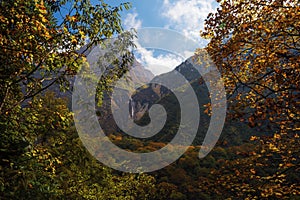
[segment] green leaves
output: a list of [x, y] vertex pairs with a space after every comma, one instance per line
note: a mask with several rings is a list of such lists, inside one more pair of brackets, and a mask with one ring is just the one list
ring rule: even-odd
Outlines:
[[[70, 79], [86, 62], [84, 53], [79, 53], [78, 49], [85, 45], [87, 51], [89, 47], [102, 43], [105, 39], [119, 35], [122, 31], [119, 11], [124, 8], [129, 9], [130, 3], [124, 3], [117, 7], [112, 7], [101, 0], [99, 5], [94, 5], [89, 1], [76, 0], [54, 1], [32, 0], [18, 0], [14, 1], [0, 1], [0, 8], [0, 101], [0, 184], [1, 198], [6, 199], [58, 199], [62, 198], [75, 199], [102, 199], [115, 191], [122, 190], [117, 198], [126, 198], [132, 194], [128, 193], [132, 188], [116, 188], [117, 184], [110, 179], [115, 177], [126, 186], [128, 182], [138, 185], [138, 179], [132, 175], [128, 175], [125, 180], [121, 177], [112, 175], [110, 170], [105, 168], [91, 157], [80, 142], [73, 124], [72, 114], [69, 110], [67, 100], [59, 97], [60, 90], [65, 91], [70, 89]], [[126, 71], [125, 67], [114, 72], [105, 82], [111, 82]], [[124, 49], [132, 46], [132, 37], [128, 37]], [[129, 61], [132, 54], [127, 54], [122, 61]], [[151, 187], [151, 180], [149, 176], [149, 183], [145, 181], [144, 187]], [[141, 190], [135, 194], [148, 193]], [[56, 19], [57, 14], [61, 14], [60, 19]], [[98, 91], [101, 97], [103, 91]], [[106, 186], [113, 186], [113, 190]], [[65, 12], [59, 12], [62, 8]], [[90, 44], [86, 44], [88, 38]], [[55, 92], [49, 92], [50, 88]]]

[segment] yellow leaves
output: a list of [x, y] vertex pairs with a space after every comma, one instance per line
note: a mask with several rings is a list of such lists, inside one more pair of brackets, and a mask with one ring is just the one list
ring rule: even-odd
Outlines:
[[48, 30], [47, 29], [46, 27], [41, 21], [37, 20], [32, 20], [33, 26], [34, 26], [33, 29], [35, 29], [37, 32], [42, 33]]
[[72, 22], [76, 22], [77, 21], [77, 17], [75, 16], [71, 16], [67, 15], [66, 18], [66, 20]]
[[38, 7], [39, 12], [44, 15], [47, 14], [47, 10], [44, 4], [44, 1], [42, 0], [35, 0], [35, 5], [37, 9]]
[[76, 16], [72, 16], [71, 19], [71, 21], [76, 22], [77, 21], [77, 17]]
[[79, 30], [79, 32], [77, 33], [79, 33], [82, 40], [84, 40], [86, 37], [85, 33], [83, 31]]
[[280, 151], [273, 143], [269, 143], [269, 148], [268, 146], [269, 150], [270, 150], [274, 152], [279, 152]]
[[45, 15], [46, 13], [47, 15], [47, 11], [45, 7], [40, 5], [36, 6], [40, 8], [39, 11], [40, 13]]
[[72, 35], [71, 38], [71, 43], [73, 44], [77, 44], [78, 40], [77, 42], [76, 36]]
[[40, 20], [44, 23], [48, 22], [48, 21], [45, 17], [44, 15], [40, 14], [39, 13]]
[[67, 27], [65, 25], [63, 28], [63, 32], [66, 34], [69, 32]]
[[60, 113], [59, 112], [55, 112], [60, 118], [62, 121], [65, 121], [67, 118]]
[[28, 37], [29, 40], [34, 40], [35, 39], [35, 35], [31, 35], [29, 36]]
[[266, 28], [265, 27], [265, 31], [268, 33], [272, 32], [271, 31], [270, 29]]
[[61, 160], [56, 157], [53, 159], [55, 160], [57, 164], [62, 164]]
[[250, 168], [250, 172], [253, 174], [256, 174], [256, 172], [254, 168], [253, 168], [251, 170]]
[[81, 36], [85, 36], [85, 33], [84, 32], [80, 30], [79, 33]]
[[[295, 45], [299, 40], [294, 35], [299, 35], [294, 25], [299, 22], [300, 13], [299, 7], [293, 6], [288, 9], [279, 5], [280, 9], [273, 9], [269, 6], [263, 6], [259, 5], [258, 1], [253, 1], [253, 3], [240, 5], [241, 4], [231, 5], [235, 13], [231, 13], [226, 7], [218, 11], [217, 18], [213, 15], [209, 16], [206, 25], [205, 30], [203, 34], [216, 33], [211, 41], [208, 50], [215, 60], [217, 65], [221, 67], [223, 71], [223, 76], [230, 80], [225, 82], [226, 86], [231, 89], [242, 83], [245, 87], [250, 86], [249, 93], [241, 98], [237, 95], [234, 97], [237, 103], [244, 101], [248, 108], [258, 109], [259, 107], [266, 108], [258, 113], [259, 117], [265, 115], [260, 112], [274, 111], [272, 114], [266, 115], [264, 120], [268, 118], [267, 122], [271, 124], [290, 119], [283, 127], [286, 131], [295, 130], [294, 119], [298, 114], [294, 111], [290, 113], [285, 108], [281, 107], [282, 102], [278, 101], [281, 98], [294, 102], [296, 101], [292, 89], [289, 93], [278, 93], [274, 92], [283, 88], [299, 88], [299, 81], [294, 69], [299, 69], [299, 56], [293, 56], [291, 51], [298, 55], [299, 51]], [[225, 24], [240, 24], [240, 26], [232, 27], [233, 30], [221, 30], [218, 26], [221, 18]], [[266, 103], [266, 98], [260, 97], [273, 92], [277, 94], [271, 97], [275, 100], [270, 104]], [[229, 31], [235, 33], [225, 45], [224, 43]], [[256, 127], [260, 122], [254, 123], [254, 118], [249, 118], [249, 124]], [[292, 104], [288, 109], [294, 110], [298, 108]], [[234, 109], [244, 109], [234, 105]], [[250, 95], [250, 91], [254, 91], [254, 95]], [[274, 106], [277, 102], [280, 106]], [[230, 68], [222, 67], [224, 66], [230, 66]], [[261, 98], [261, 101], [256, 101]], [[271, 72], [272, 69], [275, 73]]]
[[0, 16], [0, 22], [3, 23], [8, 23], [8, 22], [7, 18], [1, 15]]
[[52, 38], [51, 37], [51, 36], [47, 30], [44, 34], [44, 36], [48, 39]]
[[250, 141], [255, 141], [259, 139], [259, 137], [255, 136], [251, 136], [250, 139]]
[[284, 195], [282, 193], [276, 192], [275, 193], [276, 197], [282, 197]]
[[258, 62], [263, 63], [267, 62], [266, 61], [266, 59], [259, 59]]
[[68, 15], [66, 15], [66, 20], [69, 21], [71, 20], [71, 17]]
[[280, 139], [281, 138], [280, 134], [274, 134], [274, 136], [272, 136], [276, 139]]
[[[295, 166], [295, 164], [291, 163], [281, 163], [280, 162], [279, 167], [286, 169], [284, 168], [289, 168]], [[284, 179], [285, 176], [284, 173], [283, 175], [282, 173]]]

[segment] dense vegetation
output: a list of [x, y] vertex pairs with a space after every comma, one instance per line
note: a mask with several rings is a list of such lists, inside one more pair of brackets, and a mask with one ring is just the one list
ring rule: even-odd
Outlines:
[[[299, 2], [295, 0], [247, 0], [221, 1], [217, 13], [208, 16], [202, 36], [212, 39], [206, 49], [221, 72], [224, 79], [228, 95], [228, 123], [218, 144], [208, 156], [200, 160], [197, 155], [202, 141], [196, 141], [181, 158], [171, 165], [161, 170], [147, 174], [132, 174], [115, 171], [103, 165], [90, 155], [82, 144], [77, 134], [69, 106], [70, 79], [86, 61], [85, 54], [78, 50], [88, 42], [86, 49], [123, 32], [121, 25], [119, 12], [123, 9], [129, 9], [130, 4], [122, 4], [118, 7], [112, 7], [101, 1], [99, 5], [92, 5], [90, 1], [72, 0], [59, 1], [45, 0], [0, 0], [0, 89], [0, 199], [265, 199], [300, 199], [300, 154], [299, 150], [300, 140], [300, 103], [300, 76], [300, 11]], [[163, 147], [176, 131], [176, 126], [171, 123], [165, 129], [166, 136], [144, 141], [125, 136], [117, 132], [110, 135], [110, 139], [119, 146], [130, 151], [149, 152]], [[107, 88], [107, 83], [111, 83], [126, 71], [127, 64], [112, 71], [112, 76], [100, 82], [99, 97]], [[161, 103], [171, 107], [176, 106], [176, 101], [167, 96]], [[124, 62], [130, 62], [133, 56], [127, 52], [124, 56]], [[200, 92], [202, 87], [199, 82], [193, 82], [196, 91]], [[203, 113], [210, 114], [210, 104], [204, 101], [206, 108]], [[127, 46], [133, 46], [130, 41]], [[66, 12], [65, 7], [71, 8]]]

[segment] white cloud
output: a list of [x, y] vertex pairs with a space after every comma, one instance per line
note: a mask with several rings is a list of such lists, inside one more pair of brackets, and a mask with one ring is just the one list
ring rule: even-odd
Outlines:
[[128, 13], [125, 18], [124, 23], [124, 28], [128, 30], [132, 28], [137, 29], [142, 27], [142, 22], [139, 18], [138, 20], [138, 15], [135, 10], [133, 13]]
[[[136, 58], [144, 67], [148, 69], [155, 75], [157, 75], [171, 71], [176, 67], [182, 62], [184, 61], [184, 58], [182, 58], [172, 53], [166, 52], [161, 53], [157, 55], [154, 50], [150, 50], [142, 47], [136, 41], [137, 50], [135, 54], [136, 54]], [[123, 22], [126, 30], [133, 28], [137, 29], [142, 28], [142, 20], [139, 19], [138, 13], [134, 10], [133, 11], [133, 12], [127, 14]], [[170, 21], [173, 21], [173, 17], [175, 19], [174, 23], [178, 23], [176, 21], [176, 15], [173, 9], [173, 11], [169, 9]], [[184, 52], [184, 56], [186, 57], [190, 57], [193, 53], [194, 52]], [[164, 6], [168, 6], [169, 5], [164, 2]], [[183, 17], [181, 13], [179, 17]]]
[[[215, 12], [217, 5], [216, 0], [162, 0], [161, 5], [160, 15], [167, 21], [165, 27], [172, 30], [178, 31], [182, 33], [187, 37], [196, 40], [199, 45], [198, 47], [204, 47], [208, 41], [206, 41], [200, 38], [200, 30], [202, 30], [204, 26], [204, 21], [210, 12]], [[137, 53], [137, 60], [156, 75], [167, 72], [172, 70], [184, 60], [178, 56], [174, 54], [169, 53], [165, 53], [158, 55], [153, 51], [143, 48], [138, 44], [136, 44], [138, 48]], [[133, 9], [133, 12], [127, 14], [123, 22], [124, 27], [128, 30], [132, 28], [138, 29], [142, 27], [142, 21], [139, 16], [135, 9]], [[186, 53], [185, 57], [189, 57], [193, 52], [183, 52]]]
[[203, 29], [204, 25], [204, 21], [209, 13], [215, 11], [216, 7], [215, 0], [174, 0], [172, 1], [168, 0], [164, 0], [162, 8], [162, 16], [166, 18], [169, 22], [166, 27], [168, 28], [177, 30], [181, 32], [186, 36], [190, 37], [195, 40], [200, 41], [200, 35], [199, 31]]
[[140, 62], [143, 66], [149, 70], [155, 75], [157, 75], [171, 71], [182, 62], [185, 61], [181, 57], [171, 53], [165, 52], [167, 53], [160, 53], [159, 55], [155, 56], [155, 52], [154, 50], [150, 50], [143, 48], [138, 44], [137, 45], [137, 51], [136, 55], [138, 62]]
[[[138, 44], [136, 40], [136, 42], [137, 50], [135, 54], [138, 61], [139, 62], [146, 68], [150, 70], [154, 75], [157, 75], [171, 71], [183, 61], [183, 59], [178, 56], [175, 55], [170, 53], [166, 53], [160, 54], [156, 56], [154, 55], [154, 51], [143, 48], [140, 44]], [[125, 18], [124, 21], [124, 25], [125, 29], [129, 30], [129, 29], [133, 28], [137, 29], [142, 28], [142, 22], [138, 17], [138, 12], [137, 14], [135, 10], [133, 13], [128, 13]]]

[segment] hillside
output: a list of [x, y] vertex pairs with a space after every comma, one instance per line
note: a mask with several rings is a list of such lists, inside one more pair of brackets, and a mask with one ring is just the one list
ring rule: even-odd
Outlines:
[[[136, 61], [136, 70], [132, 70], [126, 80], [126, 82], [122, 82], [123, 89], [119, 89], [124, 95], [130, 99], [131, 105], [128, 101], [128, 116], [130, 108], [133, 112], [132, 118], [137, 125], [144, 126], [149, 124], [150, 120], [148, 112], [152, 105], [159, 104], [163, 106], [167, 113], [167, 120], [162, 130], [158, 134], [146, 139], [141, 139], [141, 141], [148, 142], [159, 142], [168, 143], [176, 135], [180, 121], [180, 105], [175, 95], [167, 88], [158, 84], [150, 83], [145, 85], [141, 85], [137, 90], [133, 92], [128, 89], [124, 89], [134, 82], [140, 83], [148, 79], [149, 82], [161, 79], [173, 73], [181, 73], [188, 82], [186, 83], [191, 85], [197, 97], [200, 114], [199, 128], [197, 132], [197, 136], [194, 141], [193, 145], [201, 145], [207, 131], [210, 120], [210, 117], [207, 111], [207, 104], [210, 103], [209, 94], [208, 90], [200, 74], [193, 67], [189, 61], [185, 61], [168, 73], [153, 77], [153, 79], [149, 80], [151, 74]], [[230, 120], [231, 121], [226, 121], [219, 143], [228, 146], [241, 144], [243, 140], [249, 139], [251, 135], [256, 135], [257, 131], [248, 127], [246, 124], [238, 121]], [[112, 99], [110, 94], [106, 94], [104, 98], [104, 102], [98, 112], [101, 126], [106, 132], [106, 134], [120, 135], [130, 138], [135, 138], [128, 135], [117, 126], [115, 122], [110, 109], [111, 104], [113, 109], [118, 109], [120, 103], [125, 101], [118, 99]], [[185, 84], [175, 89], [180, 92], [185, 92]], [[243, 130], [243, 134], [240, 133], [236, 130]], [[187, 123], [185, 126], [189, 126]]]

